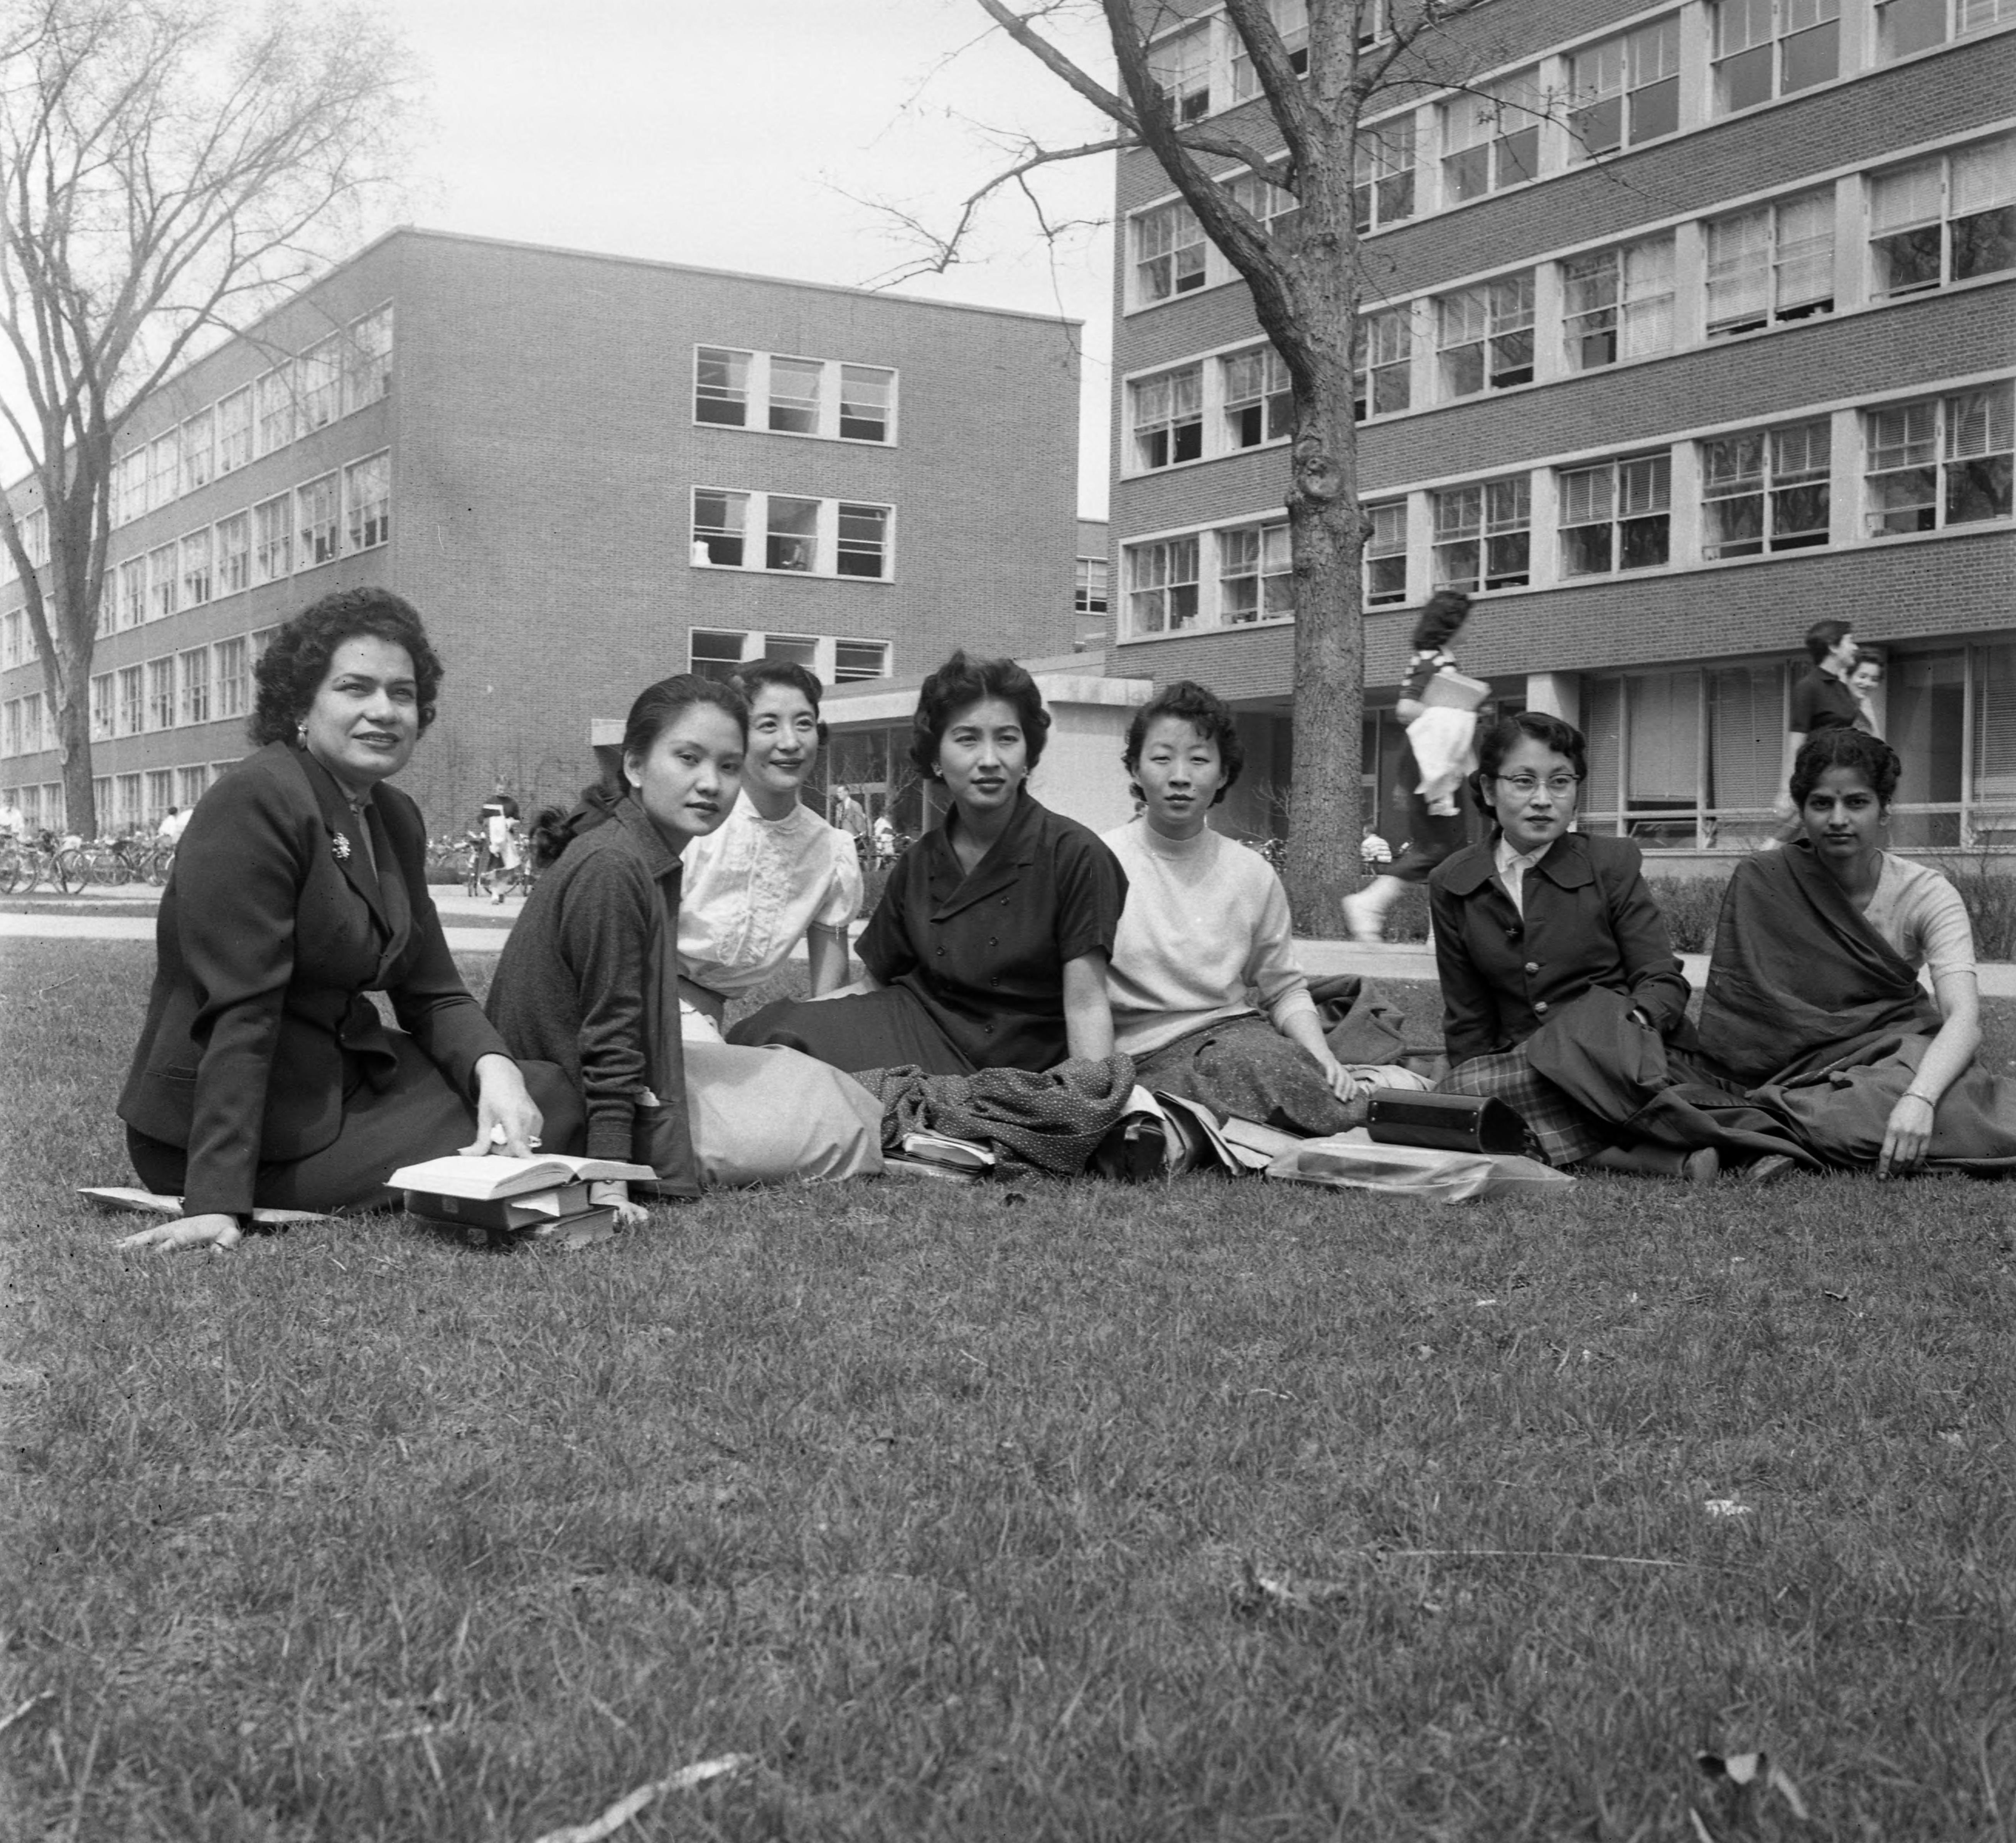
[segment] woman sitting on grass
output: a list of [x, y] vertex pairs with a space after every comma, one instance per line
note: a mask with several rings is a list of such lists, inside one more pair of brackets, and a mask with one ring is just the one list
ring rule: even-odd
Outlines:
[[[1129, 892], [1107, 976], [1118, 1047], [1134, 1060], [1137, 1082], [1231, 1115], [1314, 1137], [1345, 1129], [1357, 1084], [1330, 1050], [1292, 945], [1288, 903], [1278, 877], [1260, 855], [1210, 830], [1207, 815], [1239, 778], [1244, 756], [1229, 707], [1206, 688], [1186, 680], [1168, 686], [1133, 716], [1122, 757], [1143, 810], [1133, 821], [1103, 836], [1127, 875]], [[1258, 993], [1265, 1017], [1248, 1002], [1248, 989]]]
[[1028, 794], [1024, 783], [1040, 759], [1050, 720], [1031, 675], [1010, 659], [974, 659], [959, 651], [924, 681], [914, 719], [911, 760], [950, 796], [951, 811], [898, 862], [858, 948], [868, 973], [856, 988], [827, 999], [774, 1003], [738, 1023], [729, 1033], [732, 1043], [785, 1043], [847, 1071], [917, 1067], [928, 1075], [966, 1075], [983, 1069], [1048, 1070], [1066, 1059], [1103, 1060], [1114, 1050], [1105, 975], [1127, 885], [1113, 855], [1089, 829], [1048, 811]]
[[1635, 1097], [1602, 1110], [1570, 1094], [1535, 1065], [1534, 1050], [1543, 1034], [1574, 1034], [1582, 1050], [1606, 1039], [1606, 1026], [1669, 1038], [1683, 1025], [1689, 988], [1642, 872], [1640, 849], [1629, 841], [1570, 832], [1587, 761], [1582, 733], [1559, 718], [1528, 711], [1497, 723], [1481, 738], [1471, 795], [1495, 825], [1492, 842], [1466, 847], [1436, 868], [1428, 884], [1450, 1071], [1442, 1092], [1502, 1099], [1522, 1116], [1548, 1163], [1710, 1181], [1719, 1170], [1716, 1151], [1621, 1141], [1620, 1121], [1636, 1110]]
[[847, 983], [849, 925], [861, 908], [863, 877], [852, 839], [805, 805], [801, 796], [827, 735], [819, 713], [823, 686], [816, 676], [794, 662], [767, 661], [751, 665], [733, 680], [749, 704], [748, 749], [742, 765], [740, 797], [716, 830], [690, 840], [684, 848], [678, 939], [682, 1024], [687, 1038], [719, 1042], [724, 1007], [776, 976], [801, 940], [808, 948], [810, 995], [817, 999]]
[[[1784, 1121], [1805, 1148], [1831, 1164], [1874, 1168], [1881, 1177], [1942, 1167], [1993, 1171], [2016, 1168], [2016, 1083], [1993, 1077], [1980, 1065], [1978, 985], [1971, 927], [1960, 895], [1939, 872], [1886, 851], [1883, 839], [1901, 769], [1897, 754], [1877, 736], [1839, 726], [1811, 735], [1797, 754], [1790, 786], [1802, 835], [1781, 850], [1754, 855], [1737, 865], [1720, 911], [1701, 1023], [1701, 1043], [1763, 1109]], [[1918, 978], [1929, 967], [1936, 999], [1925, 993]]]
[[[846, 1177], [880, 1170], [880, 1104], [857, 1084], [803, 1056], [731, 1048], [709, 1034], [690, 1037], [682, 1017], [675, 960], [682, 848], [720, 828], [737, 800], [747, 739], [747, 705], [733, 687], [683, 675], [652, 685], [632, 704], [622, 743], [620, 779], [589, 788], [573, 815], [549, 808], [535, 824], [542, 873], [500, 956], [488, 1006], [499, 1033], [521, 1053], [557, 1062], [576, 1082], [586, 1105], [588, 1155], [648, 1162], [659, 1174], [661, 1193], [689, 1196], [707, 1186]], [[644, 1213], [617, 1184], [596, 1186], [595, 1201], [618, 1204], [632, 1222]]]
[[[563, 1147], [579, 1126], [579, 1107], [559, 1069], [528, 1063], [522, 1070], [457, 974], [425, 880], [426, 826], [413, 801], [388, 786], [434, 718], [442, 669], [413, 607], [387, 590], [362, 588], [327, 596], [281, 628], [258, 662], [250, 755], [229, 769], [200, 801], [178, 846], [157, 923], [157, 964], [146, 1022], [118, 1106], [136, 1172], [149, 1190], [182, 1195], [183, 1217], [127, 1238], [121, 1246], [234, 1247], [257, 1207], [333, 1212], [398, 1204], [385, 1180], [398, 1166], [454, 1150], [524, 1156], [545, 1138]], [[401, 1028], [383, 1026], [368, 992], [385, 992]]]

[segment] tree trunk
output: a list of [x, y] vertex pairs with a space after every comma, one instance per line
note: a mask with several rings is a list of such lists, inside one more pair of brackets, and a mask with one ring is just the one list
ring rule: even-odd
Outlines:
[[1363, 538], [1355, 482], [1355, 434], [1348, 349], [1341, 362], [1319, 364], [1309, 393], [1296, 392], [1292, 488], [1288, 502], [1295, 596], [1294, 701], [1287, 891], [1296, 927], [1305, 934], [1334, 934], [1340, 926], [1338, 903], [1355, 884], [1361, 837], [1363, 648], [1360, 562]]

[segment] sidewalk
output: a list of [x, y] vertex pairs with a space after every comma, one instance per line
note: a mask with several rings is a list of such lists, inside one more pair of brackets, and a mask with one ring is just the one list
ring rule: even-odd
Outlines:
[[[49, 899], [76, 905], [102, 904], [105, 913], [67, 915], [0, 912], [0, 942], [20, 938], [152, 941], [154, 926], [153, 908], [160, 892], [149, 888], [136, 895], [128, 891], [94, 891], [84, 897]], [[1436, 977], [1433, 951], [1424, 944], [1359, 944], [1341, 940], [1302, 938], [1296, 945], [1304, 970], [1312, 977], [1350, 974], [1399, 982], [1433, 982]], [[500, 908], [485, 898], [437, 887], [435, 898], [448, 946], [457, 953], [498, 952], [509, 933], [509, 927], [456, 925], [450, 917], [488, 918], [493, 923], [514, 919], [522, 903], [513, 898]], [[1980, 991], [1985, 998], [2016, 999], [2016, 963], [1985, 963], [1979, 967]], [[1681, 956], [1688, 982], [1697, 990], [1705, 984], [1708, 964], [1705, 955]], [[804, 959], [802, 945], [793, 957]]]

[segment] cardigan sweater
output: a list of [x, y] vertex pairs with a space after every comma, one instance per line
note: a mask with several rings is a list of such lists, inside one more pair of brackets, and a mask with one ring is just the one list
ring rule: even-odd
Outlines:
[[[658, 888], [664, 887], [665, 913], [677, 918], [681, 862], [634, 797], [625, 796], [607, 821], [578, 834], [536, 882], [500, 956], [486, 1010], [514, 1056], [558, 1064], [582, 1093], [588, 1120], [586, 1151], [589, 1157], [632, 1158], [638, 1107], [648, 1090], [681, 1122], [687, 1118], [682, 1053], [676, 1031], [664, 1042], [662, 1021], [652, 1013], [653, 952], [669, 963], [675, 943], [661, 938]], [[689, 1146], [684, 1174], [661, 1169], [661, 1188], [697, 1195], [700, 1186]], [[654, 1047], [661, 1070], [656, 1082], [652, 1074]]]

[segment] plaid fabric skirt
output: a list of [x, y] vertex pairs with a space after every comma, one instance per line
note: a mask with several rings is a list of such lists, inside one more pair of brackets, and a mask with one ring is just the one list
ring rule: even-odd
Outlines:
[[1521, 1116], [1542, 1158], [1557, 1168], [1577, 1164], [1617, 1143], [1616, 1136], [1598, 1116], [1531, 1067], [1523, 1046], [1512, 1049], [1471, 1059], [1451, 1071], [1438, 1086], [1438, 1092], [1501, 1100]]

